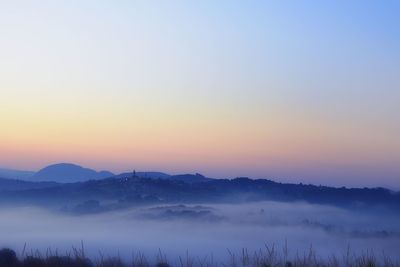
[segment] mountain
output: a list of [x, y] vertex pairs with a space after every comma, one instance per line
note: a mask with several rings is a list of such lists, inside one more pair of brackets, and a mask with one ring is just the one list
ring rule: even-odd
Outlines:
[[188, 183], [193, 183], [206, 182], [212, 180], [212, 178], [208, 178], [198, 173], [194, 174], [187, 174], [171, 175], [161, 172], [133, 172], [131, 173], [124, 173], [114, 176], [114, 178], [125, 178], [129, 177], [130, 178], [134, 177], [143, 178], [153, 179], [170, 180], [182, 181]]
[[191, 183], [204, 182], [213, 180], [200, 174], [187, 174], [171, 175], [166, 173], [150, 171], [148, 172], [123, 173], [115, 176], [113, 173], [106, 171], [97, 172], [91, 169], [85, 168], [81, 166], [69, 163], [60, 163], [56, 164], [50, 165], [40, 170], [36, 173], [32, 171], [26, 171], [7, 169], [0, 169], [0, 177], [8, 179], [14, 179], [28, 181], [53, 181], [61, 183], [80, 182], [96, 179], [111, 178], [109, 177], [119, 178], [136, 176], [135, 177], [152, 179], [175, 180]]
[[136, 176], [143, 178], [158, 179], [168, 179], [171, 175], [161, 172], [135, 172]]
[[135, 177], [152, 179], [169, 179], [169, 178], [171, 175], [161, 172], [132, 172], [130, 173], [122, 173], [115, 176], [114, 177], [114, 178], [118, 178]]
[[105, 171], [98, 172], [88, 168], [84, 168], [78, 165], [67, 163], [59, 163], [61, 164], [56, 164], [48, 166], [40, 170], [32, 176], [32, 181], [52, 181], [64, 183], [79, 182], [96, 179], [101, 179], [111, 177], [115, 175], [111, 172]]
[[3, 191], [19, 191], [33, 189], [38, 189], [52, 187], [57, 186], [58, 184], [54, 182], [32, 182], [20, 180], [10, 179], [4, 178], [0, 178], [0, 192]]
[[202, 175], [202, 174], [197, 173], [195, 174], [190, 174], [174, 175], [169, 177], [170, 180], [176, 180], [185, 182], [190, 183], [194, 183], [205, 182], [213, 180], [212, 178], [208, 178]]
[[0, 168], [0, 177], [10, 179], [19, 179], [23, 180], [28, 179], [34, 175], [36, 173], [32, 171], [26, 171], [10, 169]]
[[179, 203], [241, 203], [267, 200], [288, 202], [303, 201], [308, 203], [329, 205], [361, 211], [376, 208], [381, 211], [400, 212], [400, 192], [395, 192], [382, 188], [343, 188], [298, 184], [286, 184], [264, 179], [253, 180], [248, 178], [222, 179], [213, 179], [203, 182], [187, 182], [171, 179], [153, 179], [128, 176], [117, 178], [113, 177], [99, 180], [92, 180], [85, 182], [61, 184], [51, 187], [12, 192], [3, 192], [0, 196], [0, 203], [25, 203], [31, 205], [47, 206], [57, 208], [63, 207], [67, 211], [79, 210], [79, 212], [96, 212], [113, 210], [146, 204]]

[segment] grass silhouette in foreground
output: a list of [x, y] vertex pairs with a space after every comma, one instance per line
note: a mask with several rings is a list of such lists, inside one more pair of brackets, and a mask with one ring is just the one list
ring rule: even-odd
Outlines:
[[184, 258], [181, 257], [175, 262], [168, 261], [166, 256], [159, 252], [155, 259], [150, 260], [141, 253], [133, 254], [131, 261], [125, 261], [119, 257], [105, 257], [100, 253], [100, 258], [92, 260], [86, 257], [83, 247], [80, 249], [73, 248], [72, 252], [61, 255], [48, 249], [45, 256], [38, 251], [25, 254], [25, 248], [19, 258], [13, 250], [6, 248], [0, 249], [0, 267], [176, 267], [215, 267], [219, 266], [228, 267], [400, 267], [400, 261], [394, 261], [389, 257], [383, 255], [377, 258], [371, 251], [358, 256], [350, 253], [349, 249], [346, 255], [341, 257], [333, 256], [326, 258], [319, 258], [311, 247], [307, 253], [301, 255], [297, 255], [292, 258], [288, 258], [287, 245], [281, 253], [277, 251], [273, 245], [270, 249], [267, 245], [265, 250], [259, 250], [258, 252], [250, 253], [244, 248], [240, 254], [234, 254], [228, 250], [228, 259], [224, 262], [216, 262], [211, 258], [203, 258], [203, 259], [191, 257], [187, 254]]

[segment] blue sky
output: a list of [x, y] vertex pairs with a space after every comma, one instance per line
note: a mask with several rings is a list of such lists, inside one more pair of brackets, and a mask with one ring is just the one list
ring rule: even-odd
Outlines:
[[330, 184], [399, 186], [400, 172], [400, 114], [398, 106], [400, 102], [400, 26], [399, 19], [400, 3], [395, 1], [85, 1], [5, 1], [0, 4], [0, 122], [4, 126], [0, 136], [0, 161], [3, 166], [30, 169], [37, 169], [46, 164], [61, 161], [72, 161], [100, 169], [108, 168], [114, 171], [155, 169], [173, 172], [201, 172], [215, 177], [238, 176], [269, 177], [284, 181]]

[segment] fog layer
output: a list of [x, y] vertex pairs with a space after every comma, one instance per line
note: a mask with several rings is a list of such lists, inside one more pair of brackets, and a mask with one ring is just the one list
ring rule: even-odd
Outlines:
[[228, 205], [224, 204], [212, 205], [171, 205], [142, 207], [122, 211], [88, 215], [75, 215], [51, 212], [46, 210], [31, 207], [5, 208], [0, 209], [0, 245], [10, 247], [21, 252], [26, 242], [26, 252], [37, 249], [44, 253], [49, 248], [60, 253], [70, 251], [72, 247], [80, 247], [83, 240], [86, 253], [92, 257], [99, 257], [99, 251], [105, 255], [130, 258], [133, 252], [141, 252], [150, 257], [156, 255], [160, 250], [171, 259], [189, 254], [195, 257], [212, 257], [216, 260], [224, 260], [229, 256], [228, 249], [233, 252], [238, 252], [243, 248], [254, 251], [274, 245], [281, 250], [287, 241], [290, 256], [304, 253], [312, 246], [321, 258], [335, 254], [339, 256], [346, 253], [349, 246], [353, 253], [359, 254], [370, 249], [377, 255], [385, 254], [396, 258], [399, 254], [400, 240], [400, 216], [395, 214], [382, 215], [372, 212], [350, 211], [328, 206], [314, 205], [298, 203], [258, 202], [254, 203]]

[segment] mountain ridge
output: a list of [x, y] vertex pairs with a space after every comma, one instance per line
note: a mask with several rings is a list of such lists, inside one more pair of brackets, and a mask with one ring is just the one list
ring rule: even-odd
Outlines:
[[50, 181], [67, 183], [70, 182], [81, 182], [94, 179], [101, 179], [114, 176], [114, 174], [108, 171], [96, 171], [92, 169], [83, 167], [79, 165], [71, 163], [58, 163], [56, 164], [48, 165], [37, 172], [31, 177], [31, 181]]
[[0, 177], [0, 191], [22, 191], [32, 189], [36, 189], [52, 187], [59, 185], [55, 182], [38, 182], [28, 181], [16, 179], [12, 179]]
[[305, 202], [313, 204], [328, 205], [344, 208], [359, 210], [366, 210], [376, 208], [383, 211], [394, 212], [400, 211], [400, 192], [396, 192], [383, 188], [337, 188], [325, 186], [280, 183], [265, 179], [252, 180], [248, 178], [222, 179], [215, 179], [204, 182], [193, 183], [176, 180], [162, 179], [154, 179], [135, 177], [123, 177], [117, 178], [113, 177], [104, 179], [73, 183], [59, 184], [51, 187], [23, 190], [12, 192], [3, 192], [0, 196], [0, 203], [25, 203], [42, 206], [48, 206], [69, 211], [74, 210], [74, 206], [79, 207], [80, 212], [102, 212], [144, 205], [175, 203], [239, 203], [265, 201], [292, 202]]
[[20, 180], [28, 179], [34, 175], [35, 173], [34, 171], [20, 170], [9, 168], [0, 168], [0, 176], [1, 178], [12, 179], [22, 179]]

